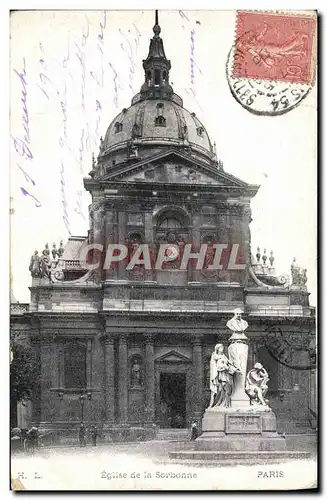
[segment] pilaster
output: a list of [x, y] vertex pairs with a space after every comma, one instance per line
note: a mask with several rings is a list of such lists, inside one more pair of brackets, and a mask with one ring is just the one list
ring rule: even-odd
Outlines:
[[152, 335], [145, 335], [145, 420], [147, 424], [154, 424], [155, 418], [155, 384], [154, 361], [154, 339]]
[[126, 425], [128, 420], [128, 371], [127, 348], [127, 335], [120, 335], [119, 338], [118, 354], [119, 356], [119, 371], [118, 390], [119, 412], [119, 418], [120, 424]]

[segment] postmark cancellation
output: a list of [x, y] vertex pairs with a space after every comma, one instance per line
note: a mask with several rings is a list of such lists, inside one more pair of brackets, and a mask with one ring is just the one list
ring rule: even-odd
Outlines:
[[271, 115], [280, 115], [294, 108], [305, 98], [312, 87], [315, 79], [317, 16], [315, 11], [284, 13], [257, 11], [238, 11], [236, 15], [236, 28], [235, 43], [229, 54], [226, 67], [229, 86], [234, 97], [243, 107], [256, 114]]

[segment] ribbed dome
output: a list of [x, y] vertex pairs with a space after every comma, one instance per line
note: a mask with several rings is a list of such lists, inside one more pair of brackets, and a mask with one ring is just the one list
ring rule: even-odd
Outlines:
[[102, 145], [102, 154], [106, 155], [111, 152], [124, 146], [132, 140], [138, 143], [148, 144], [150, 143], [170, 146], [183, 145], [188, 144], [190, 147], [207, 156], [211, 159], [213, 155], [213, 151], [209, 137], [203, 125], [194, 114], [189, 112], [181, 106], [170, 100], [143, 100], [136, 103], [116, 116], [116, 117], [109, 126]]
[[130, 107], [121, 111], [114, 119], [108, 127], [104, 140], [101, 139], [100, 153], [98, 157], [98, 169], [94, 161], [92, 176], [101, 176], [110, 168], [126, 161], [136, 161], [151, 156], [151, 152], [157, 153], [162, 149], [176, 147], [187, 148], [189, 153], [202, 157], [202, 160], [217, 163], [216, 152], [212, 146], [208, 135], [204, 127], [195, 114], [190, 112], [183, 108], [183, 101], [174, 91], [170, 83], [170, 75], [171, 63], [166, 57], [163, 42], [159, 35], [161, 31], [158, 21], [158, 12], [156, 11], [155, 25], [153, 29], [154, 35], [150, 42], [148, 57], [143, 60], [144, 80], [139, 93], [133, 97]]

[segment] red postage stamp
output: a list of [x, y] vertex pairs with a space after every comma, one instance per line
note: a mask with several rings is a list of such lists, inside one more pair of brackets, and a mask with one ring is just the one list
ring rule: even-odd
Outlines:
[[316, 19], [315, 14], [298, 14], [238, 11], [236, 37], [232, 77], [237, 78], [259, 79], [310, 84], [314, 77], [314, 71], [316, 59], [315, 55]]

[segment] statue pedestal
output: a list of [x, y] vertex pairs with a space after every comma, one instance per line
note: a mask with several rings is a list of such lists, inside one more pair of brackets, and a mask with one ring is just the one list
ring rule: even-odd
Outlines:
[[270, 450], [281, 451], [286, 449], [286, 442], [284, 438], [279, 437], [276, 431], [276, 418], [274, 412], [268, 407], [264, 407], [256, 406], [254, 409], [248, 405], [247, 409], [232, 408], [218, 409], [207, 409], [202, 420], [202, 435], [194, 442], [196, 450], [202, 450], [247, 451], [265, 451]]
[[239, 332], [234, 332], [229, 339], [231, 343], [228, 348], [228, 356], [231, 362], [237, 366], [242, 373], [235, 373], [234, 378], [234, 383], [233, 392], [231, 396], [231, 406], [238, 409], [249, 408], [249, 398], [245, 392], [245, 384], [247, 364], [248, 354], [247, 336], [243, 333]]

